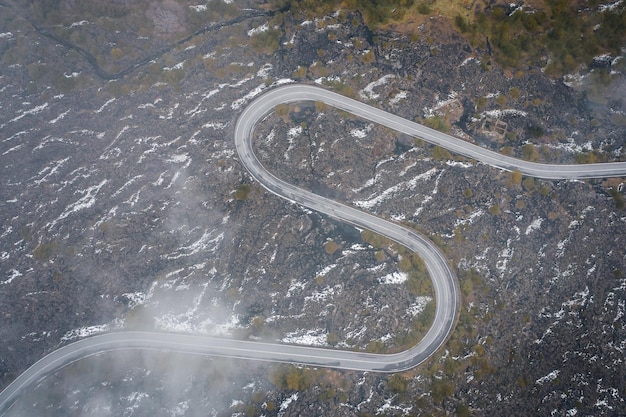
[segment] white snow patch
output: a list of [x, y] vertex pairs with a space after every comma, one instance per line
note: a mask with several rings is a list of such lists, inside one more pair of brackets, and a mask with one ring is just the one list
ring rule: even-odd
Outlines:
[[288, 133], [288, 137], [290, 138], [294, 138], [299, 135], [303, 132], [303, 128], [300, 126], [296, 126], [298, 127], [293, 127], [289, 129]]
[[196, 241], [186, 246], [184, 246], [176, 250], [173, 254], [165, 255], [165, 258], [171, 260], [193, 255], [200, 252], [205, 253], [215, 253], [224, 237], [224, 232], [215, 235], [216, 230], [205, 230], [202, 236]]
[[273, 69], [273, 65], [269, 63], [266, 63], [258, 70], [256, 76], [262, 78], [266, 78], [271, 70]]
[[481, 61], [474, 57], [467, 57], [460, 65], [460, 66], [464, 66], [474, 61], [478, 64], [481, 63], [479, 62]]
[[99, 325], [88, 326], [82, 327], [68, 331], [60, 340], [64, 342], [69, 341], [80, 338], [84, 338], [89, 336], [106, 332], [111, 329], [111, 324], [103, 324]]
[[400, 271], [396, 271], [386, 275], [382, 277], [378, 280], [380, 284], [400, 284], [405, 283], [408, 279], [408, 274], [405, 273]]
[[63, 220], [73, 213], [77, 212], [84, 209], [92, 207], [95, 203], [96, 197], [100, 190], [100, 189], [109, 181], [105, 179], [98, 184], [87, 188], [88, 189], [76, 191], [78, 193], [82, 193], [83, 195], [80, 199], [73, 203], [67, 206], [61, 215], [50, 224], [50, 228], [54, 227], [58, 221]]
[[613, 11], [623, 3], [623, 0], [617, 0], [617, 1], [607, 4], [603, 4], [598, 6], [598, 10], [601, 12]]
[[413, 407], [411, 406], [406, 407], [402, 407], [397, 405], [392, 405], [392, 403], [397, 396], [393, 396], [393, 397], [386, 399], [383, 405], [376, 410], [376, 415], [390, 415], [392, 414], [397, 415], [398, 412], [404, 415], [408, 415]]
[[409, 317], [414, 317], [421, 313], [426, 307], [428, 303], [432, 301], [432, 297], [428, 296], [417, 296], [413, 304], [407, 308], [406, 312]]
[[57, 173], [60, 167], [61, 167], [71, 158], [69, 157], [61, 160], [55, 161], [51, 164], [56, 164], [51, 167], [50, 165], [41, 170], [38, 175], [42, 177], [34, 181], [35, 185], [40, 185], [41, 183], [46, 181], [49, 177]]
[[53, 119], [49, 121], [49, 124], [53, 124], [57, 123], [57, 122], [65, 117], [70, 111], [70, 109], [68, 109], [68, 110], [60, 114], [60, 115]]
[[457, 219], [455, 222], [454, 226], [455, 228], [461, 225], [473, 224], [475, 220], [483, 215], [484, 215], [484, 210], [480, 209], [474, 212], [473, 212], [466, 216], [466, 218], [462, 219]]
[[211, 128], [215, 130], [221, 130], [225, 129], [227, 125], [223, 123], [217, 122], [208, 122], [201, 127], [204, 128]]
[[527, 112], [521, 110], [513, 109], [504, 109], [500, 110], [496, 109], [497, 110], [492, 110], [484, 112], [483, 114], [488, 117], [499, 119], [506, 116], [521, 117], [527, 117]]
[[189, 8], [197, 12], [207, 11], [207, 6], [206, 4], [202, 4], [200, 5], [190, 5]]
[[534, 231], [539, 230], [544, 219], [542, 218], [537, 218], [528, 226], [525, 232], [525, 235], [528, 235]]
[[241, 108], [243, 104], [244, 104], [249, 100], [255, 97], [263, 91], [266, 87], [265, 83], [263, 83], [256, 87], [243, 97], [234, 101], [231, 105], [231, 108], [234, 110]]
[[267, 22], [262, 25], [252, 29], [248, 30], [247, 34], [248, 34], [249, 37], [265, 32], [269, 30], [269, 25]]
[[[590, 140], [581, 144], [576, 143], [573, 137], [568, 137], [565, 143], [559, 143], [555, 144], [549, 143], [546, 144], [547, 147], [553, 149], [562, 150], [569, 153], [576, 154], [583, 152], [589, 152], [593, 150], [593, 146]], [[573, 132], [571, 136], [576, 136], [579, 132]]]
[[[16, 117], [10, 120], [9, 123], [17, 121], [28, 115], [34, 115], [39, 113], [48, 107], [48, 102], [43, 104], [35, 107], [31, 109], [25, 111]], [[0, 126], [0, 127], [0, 128], [5, 126], [4, 124]]]
[[368, 84], [364, 89], [359, 92], [359, 94], [364, 100], [371, 99], [378, 99], [381, 95], [375, 92], [374, 93], [374, 89], [380, 86], [384, 85], [390, 80], [396, 77], [395, 75], [391, 74], [387, 74], [379, 79]]
[[165, 160], [167, 161], [165, 162], [176, 163], [183, 163], [188, 161], [189, 160], [189, 156], [186, 154], [177, 154]]
[[554, 380], [559, 376], [560, 370], [554, 370], [548, 374], [536, 380], [536, 384], [542, 385], [546, 383], [546, 382], [550, 382]]
[[446, 160], [445, 163], [448, 166], [464, 168], [469, 168], [473, 167], [473, 164], [469, 162], [465, 162], [449, 160]]
[[140, 305], [144, 304], [147, 299], [147, 294], [143, 292], [136, 292], [132, 293], [125, 293], [121, 295], [130, 301], [128, 303], [128, 309], [132, 309], [137, 306]]
[[75, 22], [70, 25], [70, 28], [72, 28], [85, 25], [88, 24], [90, 24], [90, 22], [86, 20], [80, 20], [82, 21]]
[[295, 291], [299, 291], [304, 289], [306, 285], [306, 283], [305, 282], [297, 281], [294, 279], [292, 279], [289, 287], [285, 296], [287, 298], [289, 298]]
[[564, 84], [568, 87], [572, 88], [576, 88], [582, 86], [585, 78], [586, 78], [586, 76], [579, 73], [574, 73], [576, 74], [567, 74], [563, 76], [563, 84]]
[[164, 67], [163, 69], [164, 71], [168, 71], [179, 70], [184, 68], [184, 62], [186, 61], [183, 61], [176, 64], [172, 67]]
[[403, 90], [399, 92], [394, 96], [394, 97], [389, 100], [389, 103], [392, 104], [397, 104], [402, 100], [407, 98], [408, 96], [407, 92]]
[[285, 343], [300, 345], [317, 346], [323, 347], [327, 346], [327, 332], [323, 329], [316, 329], [314, 330], [298, 330], [294, 332], [288, 333], [283, 337], [281, 341]]
[[316, 276], [320, 276], [324, 277], [329, 272], [337, 266], [337, 264], [332, 264], [325, 267], [316, 274]]
[[289, 160], [290, 158], [289, 153], [295, 146], [294, 141], [295, 137], [299, 136], [303, 131], [303, 130], [302, 126], [296, 126], [298, 127], [293, 127], [289, 129], [287, 133], [287, 137], [289, 145], [287, 149], [285, 150], [284, 155], [285, 160]]
[[374, 125], [373, 124], [369, 124], [363, 129], [352, 129], [349, 134], [353, 137], [362, 139], [366, 137], [367, 135], [372, 129]]
[[337, 285], [333, 287], [329, 286], [320, 291], [314, 291], [310, 296], [306, 296], [304, 300], [305, 304], [309, 302], [317, 302], [319, 303], [325, 301], [329, 297], [341, 292], [342, 287], [341, 285]]
[[282, 402], [279, 408], [279, 417], [283, 417], [282, 416], [287, 408], [288, 408], [290, 404], [298, 399], [298, 393], [294, 393], [289, 397]]
[[293, 83], [296, 82], [292, 79], [288, 78], [282, 78], [272, 83], [272, 86], [280, 86], [280, 85]]
[[94, 112], [97, 113], [101, 113], [108, 105], [112, 103], [116, 100], [115, 98], [111, 98], [102, 105], [99, 109]]
[[0, 281], [0, 284], [9, 284], [15, 279], [23, 275], [21, 272], [15, 269], [11, 269], [10, 271], [9, 278], [3, 281]]
[[393, 186], [387, 189], [374, 198], [374, 194], [365, 200], [354, 201], [355, 206], [362, 208], [370, 209], [393, 197], [396, 194], [401, 191], [414, 190], [420, 181], [428, 181], [438, 172], [438, 168], [432, 168], [429, 170], [416, 176], [410, 180], [401, 183]]

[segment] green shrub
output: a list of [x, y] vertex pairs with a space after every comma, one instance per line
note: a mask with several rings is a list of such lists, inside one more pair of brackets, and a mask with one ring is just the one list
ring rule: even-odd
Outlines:
[[263, 54], [270, 55], [274, 53], [278, 48], [280, 44], [281, 31], [273, 28], [256, 34], [251, 37], [250, 42], [251, 49], [255, 51], [259, 52]]
[[247, 200], [248, 197], [251, 190], [251, 188], [249, 184], [243, 184], [239, 185], [235, 192], [235, 199], [239, 201]]

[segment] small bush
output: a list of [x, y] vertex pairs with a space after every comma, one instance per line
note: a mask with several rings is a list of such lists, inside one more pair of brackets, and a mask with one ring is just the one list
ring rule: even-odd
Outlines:
[[539, 155], [538, 152], [533, 144], [528, 143], [524, 145], [523, 145], [521, 149], [522, 153], [522, 158], [527, 161], [535, 162], [539, 159]]
[[497, 204], [493, 204], [488, 208], [488, 212], [492, 215], [500, 215], [501, 213], [501, 209], [499, 205]]
[[247, 200], [248, 197], [251, 190], [251, 188], [249, 184], [241, 184], [237, 189], [235, 192], [235, 199], [239, 201]]
[[274, 53], [279, 47], [280, 43], [281, 32], [276, 29], [269, 29], [265, 31], [258, 33], [251, 37], [250, 42], [251, 49], [259, 52], [262, 54], [270, 55]]
[[332, 240], [328, 240], [324, 245], [324, 249], [327, 254], [331, 255], [335, 253], [340, 247], [337, 243]]

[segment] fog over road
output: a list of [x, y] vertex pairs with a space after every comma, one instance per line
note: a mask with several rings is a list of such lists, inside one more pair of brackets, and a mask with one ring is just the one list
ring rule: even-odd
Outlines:
[[426, 238], [408, 228], [301, 189], [277, 178], [264, 168], [252, 150], [253, 135], [256, 124], [267, 116], [278, 104], [310, 100], [319, 101], [406, 134], [411, 135], [492, 166], [506, 170], [516, 170], [526, 175], [547, 179], [575, 179], [626, 175], [626, 162], [580, 165], [558, 165], [533, 163], [498, 154], [341, 95], [310, 85], [292, 84], [272, 89], [255, 99], [240, 115], [235, 128], [235, 145], [242, 163], [259, 183], [276, 195], [360, 228], [372, 230], [393, 240], [418, 253], [424, 260], [432, 281], [435, 294], [436, 310], [433, 324], [423, 339], [415, 346], [403, 352], [392, 354], [374, 354], [300, 346], [235, 340], [196, 335], [150, 332], [117, 332], [92, 336], [57, 349], [40, 360], [14, 380], [0, 395], [0, 414], [6, 412], [22, 390], [54, 371], [80, 359], [107, 351], [130, 349], [146, 349], [165, 350], [193, 354], [299, 364], [370, 372], [396, 372], [411, 368], [421, 363], [439, 349], [453, 329], [459, 307], [459, 289], [457, 279], [440, 250]]

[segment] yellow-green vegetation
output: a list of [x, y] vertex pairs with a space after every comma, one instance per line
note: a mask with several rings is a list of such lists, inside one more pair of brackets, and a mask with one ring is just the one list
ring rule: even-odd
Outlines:
[[60, 252], [60, 244], [56, 241], [51, 241], [49, 242], [43, 242], [38, 244], [35, 248], [33, 252], [33, 257], [37, 260], [42, 261], [46, 261], [56, 254]]
[[503, 2], [487, 12], [478, 9], [468, 17], [462, 14], [455, 16], [454, 22], [459, 31], [466, 34], [473, 45], [483, 45], [487, 36], [496, 52], [496, 59], [502, 65], [508, 67], [517, 67], [523, 64], [536, 62], [543, 56], [547, 55], [551, 59], [545, 70], [548, 75], [556, 77], [572, 71], [581, 63], [588, 64], [594, 56], [604, 53], [620, 54], [620, 50], [626, 38], [626, 8], [622, 5], [612, 8], [601, 9], [599, 0], [586, 1], [578, 0], [547, 0], [533, 2], [537, 9], [526, 9], [518, 8], [511, 13], [508, 3]]
[[432, 149], [431, 153], [433, 158], [437, 160], [443, 161], [452, 159], [452, 156], [450, 152], [446, 149], [437, 145], [432, 148]]
[[124, 96], [130, 94], [130, 86], [122, 80], [115, 80], [107, 83], [106, 87], [106, 91], [114, 97], [119, 97]]
[[300, 79], [304, 79], [306, 77], [307, 71], [307, 67], [303, 66], [298, 66], [296, 70], [294, 70], [293, 74], [292, 74], [294, 78]]
[[375, 353], [380, 354], [385, 353], [386, 349], [385, 343], [379, 340], [374, 340], [369, 342], [366, 348], [366, 351], [370, 353]]
[[576, 157], [576, 162], [583, 164], [603, 162], [606, 162], [606, 155], [597, 150], [592, 150], [594, 151], [580, 153]]
[[287, 122], [290, 112], [290, 108], [289, 104], [283, 104], [285, 103], [276, 105], [274, 109], [276, 116], [280, 117], [283, 121]]
[[616, 189], [618, 188], [612, 188], [608, 191], [613, 198], [614, 203], [616, 208], [620, 210], [623, 210], [626, 206], [626, 205], [623, 194]]
[[522, 182], [522, 184], [523, 188], [527, 191], [533, 191], [535, 188], [535, 181], [533, 177], [526, 177]]
[[522, 146], [521, 149], [522, 154], [522, 158], [527, 161], [536, 162], [539, 158], [539, 154], [537, 150], [533, 144], [527, 143]]
[[320, 113], [325, 111], [328, 109], [328, 105], [327, 107], [326, 103], [319, 101], [315, 101], [314, 105], [315, 107], [316, 112]]
[[510, 172], [509, 177], [507, 181], [507, 186], [511, 187], [512, 186], [520, 186], [523, 178], [522, 173], [519, 171], [514, 171]]
[[361, 239], [365, 242], [376, 248], [382, 248], [389, 247], [393, 242], [387, 238], [377, 233], [373, 232], [369, 230], [363, 230], [361, 233]]
[[367, 64], [372, 63], [375, 59], [375, 55], [374, 51], [370, 50], [361, 55], [361, 58], [362, 62]]
[[406, 349], [416, 345], [424, 336], [431, 326], [434, 319], [435, 311], [435, 302], [434, 300], [427, 303], [424, 309], [411, 323], [411, 327], [406, 333], [397, 335], [394, 342], [396, 346], [399, 350]]
[[513, 147], [508, 145], [506, 146], [505, 146], [500, 149], [500, 153], [504, 154], [502, 155], [513, 156], [515, 152], [515, 151]]
[[302, 391], [307, 390], [314, 387], [318, 395], [319, 400], [325, 402], [333, 399], [340, 402], [345, 402], [347, 399], [346, 391], [349, 387], [349, 381], [341, 376], [336, 371], [320, 369], [305, 368], [293, 365], [278, 365], [272, 369], [269, 376], [269, 380], [276, 388], [281, 390]]
[[501, 94], [496, 97], [496, 102], [500, 108], [502, 108], [506, 105], [507, 101], [507, 97], [505, 95]]
[[304, 368], [291, 365], [280, 365], [273, 370], [270, 375], [270, 382], [279, 389], [284, 389], [296, 391], [302, 391], [308, 389], [320, 380], [321, 371], [309, 368]]
[[[392, 253], [398, 254], [399, 261], [398, 266], [401, 271], [405, 272], [408, 276], [406, 283], [407, 290], [415, 296], [433, 295], [432, 283], [424, 262], [418, 255], [380, 235], [370, 231], [366, 230], [361, 233], [362, 240], [381, 250], [377, 251], [375, 255], [378, 261], [386, 257], [385, 250]], [[436, 301], [432, 300], [426, 304], [424, 309], [411, 323], [410, 329], [405, 333], [397, 336], [394, 341], [395, 349], [405, 349], [415, 345], [421, 340], [432, 324], [435, 312]], [[373, 353], [380, 353], [384, 352], [386, 348], [384, 343], [380, 341], [373, 341], [368, 344], [366, 351]]]
[[315, 61], [314, 63], [309, 66], [309, 72], [312, 78], [314, 78], [327, 77], [329, 73], [327, 67], [320, 61]]
[[[395, 243], [383, 236], [368, 230], [365, 230], [360, 234], [363, 241], [378, 249], [385, 249], [390, 252], [397, 253], [399, 261], [398, 266], [400, 270], [408, 274], [408, 278], [406, 282], [407, 288], [413, 295], [428, 295], [432, 294], [432, 283], [429, 276], [424, 262], [418, 254], [410, 251], [406, 248]], [[380, 257], [384, 256], [384, 252], [380, 255], [374, 255]]]
[[450, 397], [454, 393], [455, 387], [454, 382], [450, 380], [441, 378], [431, 378], [430, 391], [432, 399], [435, 404], [440, 404], [446, 399]]
[[[354, 88], [350, 85], [340, 80], [325, 80], [323, 84], [328, 86], [338, 93], [352, 98], [357, 98], [357, 94]], [[343, 112], [347, 114], [351, 113]]]
[[277, 29], [271, 28], [261, 32], [254, 35], [250, 38], [250, 45], [252, 49], [263, 54], [271, 55], [277, 50], [280, 44], [281, 31]]
[[497, 204], [493, 204], [488, 208], [488, 212], [492, 215], [496, 216], [501, 214], [501, 209], [499, 205]]
[[[461, 286], [463, 306], [460, 310], [460, 315], [456, 326], [444, 348], [448, 351], [445, 359], [428, 361], [420, 372], [424, 376], [430, 379], [429, 388], [430, 396], [434, 404], [440, 404], [449, 399], [455, 389], [455, 382], [468, 368], [472, 368], [473, 376], [478, 380], [496, 371], [496, 367], [490, 362], [489, 347], [492, 342], [491, 337], [479, 338], [479, 322], [489, 320], [490, 316], [481, 312], [476, 306], [484, 300], [491, 299], [488, 286], [484, 282], [482, 277], [476, 270], [459, 270], [458, 275]], [[469, 409], [461, 402], [457, 402], [457, 415], [468, 415]], [[423, 407], [427, 405], [427, 401], [422, 403]], [[483, 342], [477, 343], [481, 338]]]
[[327, 334], [326, 340], [329, 345], [334, 346], [340, 341], [339, 336], [334, 333], [331, 332]]
[[[414, 14], [428, 14], [432, 11], [429, 6], [432, 2], [431, 0], [416, 1], [412, 0], [389, 0], [385, 2], [381, 1], [361, 0], [270, 0], [270, 8], [274, 10], [286, 9], [299, 14], [306, 18], [312, 18], [330, 14], [334, 11], [340, 10], [359, 10], [369, 26], [378, 27], [386, 23], [403, 20]], [[445, 2], [454, 3], [448, 0]]]
[[417, 254], [404, 250], [401, 258], [399, 262], [399, 268], [404, 272], [408, 274], [408, 278], [406, 282], [407, 288], [411, 294], [417, 296], [419, 295], [432, 294], [433, 290], [431, 281], [427, 270], [423, 260]]
[[183, 68], [174, 68], [169, 70], [165, 70], [162, 74], [162, 80], [166, 83], [171, 86], [176, 86], [184, 79], [185, 73]]
[[387, 380], [387, 387], [391, 392], [399, 394], [406, 392], [409, 384], [409, 380], [399, 373], [397, 373], [390, 376]]
[[242, 184], [237, 187], [237, 188], [235, 192], [235, 199], [239, 201], [247, 200], [251, 190], [251, 188], [249, 184]]
[[436, 115], [417, 121], [426, 126], [436, 130], [441, 131], [445, 133], [450, 130], [450, 124], [446, 118]]
[[615, 6], [602, 8], [600, 0], [537, 0], [522, 8], [512, 8], [509, 1], [500, 0], [489, 3], [489, 7], [485, 8], [486, 2], [474, 2], [470, 0], [322, 0], [275, 0], [269, 5], [273, 10], [286, 9], [310, 18], [326, 15], [338, 10], [347, 11], [360, 11], [367, 25], [375, 29], [386, 29], [393, 25], [395, 29], [404, 30], [407, 35], [414, 35], [417, 27], [427, 19], [428, 15], [446, 16], [460, 33], [464, 34], [474, 47], [483, 46], [488, 38], [498, 63], [506, 67], [521, 67], [535, 64], [543, 57], [549, 58], [546, 73], [550, 76], [557, 77], [573, 71], [581, 64], [589, 64], [593, 57], [605, 53], [619, 55], [626, 39], [626, 5], [618, 2]]
[[324, 245], [324, 249], [327, 254], [331, 255], [335, 253], [341, 246], [332, 240], [328, 240]]
[[52, 80], [55, 87], [61, 92], [65, 94], [69, 93], [70, 91], [74, 89], [79, 82], [83, 77], [79, 76], [71, 76], [69, 77], [64, 74], [58, 73]]

